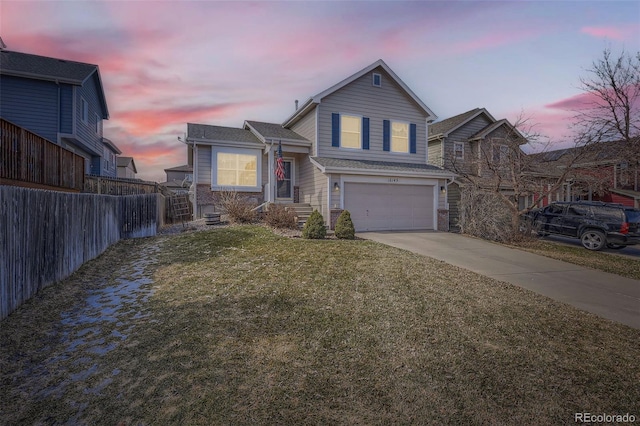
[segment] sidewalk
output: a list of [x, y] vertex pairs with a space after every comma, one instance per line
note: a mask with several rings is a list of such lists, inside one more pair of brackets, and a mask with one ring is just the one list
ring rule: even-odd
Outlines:
[[370, 232], [358, 234], [360, 237], [425, 255], [498, 280], [514, 284], [608, 319], [640, 329], [640, 281], [590, 269], [478, 239], [452, 233], [428, 231], [410, 232]]

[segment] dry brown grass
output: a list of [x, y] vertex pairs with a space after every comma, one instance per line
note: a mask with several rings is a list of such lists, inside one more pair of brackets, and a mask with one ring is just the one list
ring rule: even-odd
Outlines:
[[[122, 242], [65, 282], [56, 285], [3, 321], [0, 331], [0, 423], [187, 424], [572, 424], [574, 412], [640, 414], [640, 365], [640, 331], [608, 321], [507, 284], [498, 282], [435, 260], [367, 241], [313, 241], [278, 237], [263, 227], [237, 227], [151, 239]], [[115, 313], [119, 321], [62, 325], [60, 312], [80, 312], [92, 291], [107, 288], [132, 275], [153, 278]], [[92, 326], [91, 341], [72, 349], [62, 336], [78, 336]], [[102, 354], [90, 349], [112, 343], [113, 347]], [[55, 392], [41, 392], [42, 387], [53, 387]], [[147, 258], [144, 268], [133, 269]]]

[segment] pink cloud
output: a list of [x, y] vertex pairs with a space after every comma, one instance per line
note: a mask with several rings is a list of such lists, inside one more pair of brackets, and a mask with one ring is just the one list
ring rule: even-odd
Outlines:
[[593, 37], [604, 38], [621, 41], [637, 39], [638, 35], [640, 32], [640, 24], [632, 24], [615, 26], [590, 26], [581, 28], [581, 32], [593, 36]]

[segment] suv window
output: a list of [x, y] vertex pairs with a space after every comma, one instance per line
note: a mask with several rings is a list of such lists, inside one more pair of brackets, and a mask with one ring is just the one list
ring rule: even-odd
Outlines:
[[563, 206], [559, 205], [552, 204], [548, 206], [546, 210], [546, 213], [551, 214], [562, 214], [563, 210]]
[[625, 210], [626, 215], [627, 219], [626, 221], [632, 223], [640, 223], [640, 210]]
[[605, 206], [592, 206], [593, 213], [596, 220], [600, 220], [606, 223], [618, 223], [624, 221], [622, 210], [618, 208], [614, 208]]
[[589, 216], [589, 210], [588, 206], [580, 205], [570, 205], [567, 212], [567, 215], [574, 216]]

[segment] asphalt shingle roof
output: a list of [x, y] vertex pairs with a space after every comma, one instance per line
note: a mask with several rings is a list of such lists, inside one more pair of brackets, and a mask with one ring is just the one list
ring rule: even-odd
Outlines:
[[428, 129], [429, 136], [443, 134], [463, 123], [478, 112], [481, 108], [476, 108], [466, 112], [443, 120], [435, 123], [431, 124]]
[[282, 139], [295, 140], [306, 141], [308, 140], [295, 132], [289, 129], [285, 128], [280, 124], [268, 123], [264, 122], [252, 121], [246, 121], [252, 127], [260, 134], [264, 137], [271, 139]]
[[369, 160], [358, 160], [342, 159], [322, 157], [312, 157], [315, 161], [324, 167], [337, 168], [363, 169], [366, 170], [382, 170], [410, 172], [446, 172], [443, 168], [428, 164], [401, 163]]
[[189, 138], [202, 139], [207, 139], [219, 141], [240, 142], [245, 142], [254, 143], [262, 145], [262, 144], [255, 135], [248, 130], [244, 129], [210, 125], [187, 123], [187, 135]]
[[0, 50], [0, 73], [10, 75], [48, 80], [57, 80], [73, 84], [80, 85], [93, 73], [98, 69], [97, 65], [90, 64], [72, 61], [5, 50]]

